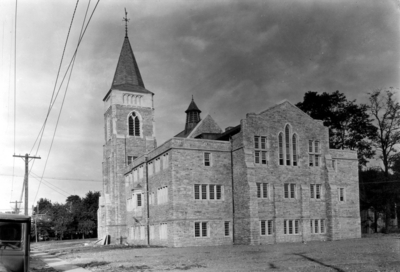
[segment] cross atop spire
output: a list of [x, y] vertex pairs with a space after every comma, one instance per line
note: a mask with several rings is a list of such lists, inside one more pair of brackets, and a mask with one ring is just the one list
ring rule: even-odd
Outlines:
[[123, 21], [125, 21], [125, 28], [126, 34], [125, 32], [125, 37], [128, 37], [127, 24], [128, 23], [130, 19], [128, 19], [127, 14], [128, 14], [126, 10], [126, 7], [125, 9], [125, 17], [123, 17]]

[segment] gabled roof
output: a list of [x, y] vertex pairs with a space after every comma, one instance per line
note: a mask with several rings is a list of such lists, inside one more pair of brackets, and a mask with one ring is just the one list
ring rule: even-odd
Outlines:
[[284, 99], [273, 106], [259, 113], [259, 115], [265, 114], [270, 111], [277, 107], [279, 107], [283, 105], [283, 104], [287, 104], [291, 106], [293, 108], [299, 112], [303, 115], [308, 117], [310, 119], [319, 123], [318, 120], [314, 119], [310, 116], [295, 105], [290, 102], [289, 100], [285, 99]]

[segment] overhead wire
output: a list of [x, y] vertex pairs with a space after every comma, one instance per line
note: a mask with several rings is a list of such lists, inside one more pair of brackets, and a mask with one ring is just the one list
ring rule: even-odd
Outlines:
[[[61, 107], [59, 113], [56, 125], [48, 154], [42, 174], [42, 178], [43, 177], [46, 169], [48, 160], [52, 147], [57, 129], [58, 125], [65, 99], [68, 89], [70, 79], [72, 74], [73, 68], [78, 50], [80, 44], [86, 32], [88, 26], [97, 7], [100, 0], [98, 0], [92, 12], [86, 25], [86, 27], [85, 25], [87, 12], [85, 15], [80, 34], [79, 40], [74, 53], [73, 57], [67, 70], [67, 72], [70, 66], [71, 66], [70, 74], [68, 80]], [[35, 203], [40, 188], [41, 182], [40, 182], [35, 196], [34, 201]], [[90, 5], [90, 1], [87, 8], [87, 11], [88, 11]], [[84, 31], [83, 29], [84, 25], [85, 26]]]
[[[43, 178], [43, 184], [44, 184], [50, 188], [54, 190], [59, 190], [57, 191], [63, 192], [63, 195], [67, 196], [67, 197], [72, 194], [63, 189], [57, 186], [46, 179]], [[31, 171], [31, 176], [38, 180], [40, 182], [41, 179], [40, 175], [36, 174], [32, 172]]]
[[[15, 8], [15, 12], [14, 25], [15, 28], [14, 33], [15, 31], [14, 40], [14, 140], [13, 138], [14, 142], [13, 144], [14, 148], [13, 152], [15, 155], [16, 137], [16, 103], [17, 99], [16, 94], [16, 65], [17, 67], [16, 59], [16, 55], [17, 55], [16, 51], [17, 43], [17, 12], [18, 0], [16, 0]], [[15, 167], [15, 157], [13, 157], [13, 169], [12, 186], [12, 190], [13, 188], [14, 179]], [[12, 192], [10, 195], [10, 202], [12, 197]]]
[[[79, 4], [79, 0], [77, 0], [74, 10], [73, 14], [68, 31], [65, 43], [64, 44], [63, 52], [61, 58], [54, 86], [48, 109], [43, 126], [40, 130], [38, 135], [31, 149], [30, 153], [32, 153], [38, 139], [40, 138], [38, 145], [37, 150], [39, 149], [44, 132], [47, 122], [49, 116], [52, 108], [52, 105], [54, 105], [56, 98], [54, 98], [54, 94], [57, 87], [58, 80], [62, 65], [65, 53], [66, 47], [67, 46], [72, 26], [75, 16], [78, 4]], [[38, 152], [34, 153], [37, 154], [37, 153]]]
[[[102, 180], [87, 179], [79, 178], [71, 178], [55, 177], [44, 177], [44, 178], [52, 180], [64, 180], [77, 181], [94, 182], [102, 182]], [[12, 175], [4, 174], [0, 173], [0, 176], [10, 176]], [[25, 177], [22, 175], [15, 175], [15, 177]], [[32, 173], [31, 171], [30, 173]]]

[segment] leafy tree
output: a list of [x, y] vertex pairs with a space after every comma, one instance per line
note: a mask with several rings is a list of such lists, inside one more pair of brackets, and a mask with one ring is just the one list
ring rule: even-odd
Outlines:
[[360, 165], [365, 165], [368, 159], [374, 155], [371, 145], [371, 140], [376, 136], [376, 127], [372, 124], [372, 120], [369, 118], [367, 105], [362, 104], [357, 105], [355, 100], [351, 101], [347, 100], [344, 94], [337, 91], [330, 94], [325, 92], [321, 94], [309, 91], [304, 96], [303, 102], [298, 103], [295, 105], [315, 119], [322, 120], [325, 126], [329, 127], [329, 139], [331, 148], [357, 150]]
[[45, 198], [40, 198], [40, 199], [37, 204], [34, 208], [34, 212], [37, 213], [41, 214], [45, 214], [52, 209], [53, 203], [52, 205], [51, 201]]
[[70, 213], [66, 204], [63, 204], [55, 203], [50, 213], [50, 217], [53, 225], [54, 231], [55, 231], [57, 236], [59, 235], [60, 239], [63, 239], [64, 236], [70, 232], [69, 226], [73, 221], [73, 217], [72, 213]]
[[395, 101], [393, 88], [388, 89], [390, 90], [380, 89], [376, 90], [370, 94], [369, 100], [370, 102], [369, 109], [371, 114], [375, 119], [378, 128], [375, 142], [377, 147], [381, 149], [382, 153], [381, 157], [384, 167], [385, 176], [389, 176], [389, 169], [394, 158], [392, 154], [396, 152], [395, 145], [400, 143], [400, 104]]

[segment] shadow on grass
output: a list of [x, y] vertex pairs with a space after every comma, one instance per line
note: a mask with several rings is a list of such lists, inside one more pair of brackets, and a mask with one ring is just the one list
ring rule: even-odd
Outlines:
[[324, 263], [318, 260], [312, 258], [300, 253], [295, 254], [293, 254], [304, 258], [308, 260], [316, 263], [326, 267], [334, 269], [336, 271], [341, 272], [345, 272], [345, 271], [337, 267], [330, 265]]
[[278, 267], [273, 263], [269, 263], [270, 268], [269, 266], [269, 268], [273, 269], [277, 269], [280, 267]]

